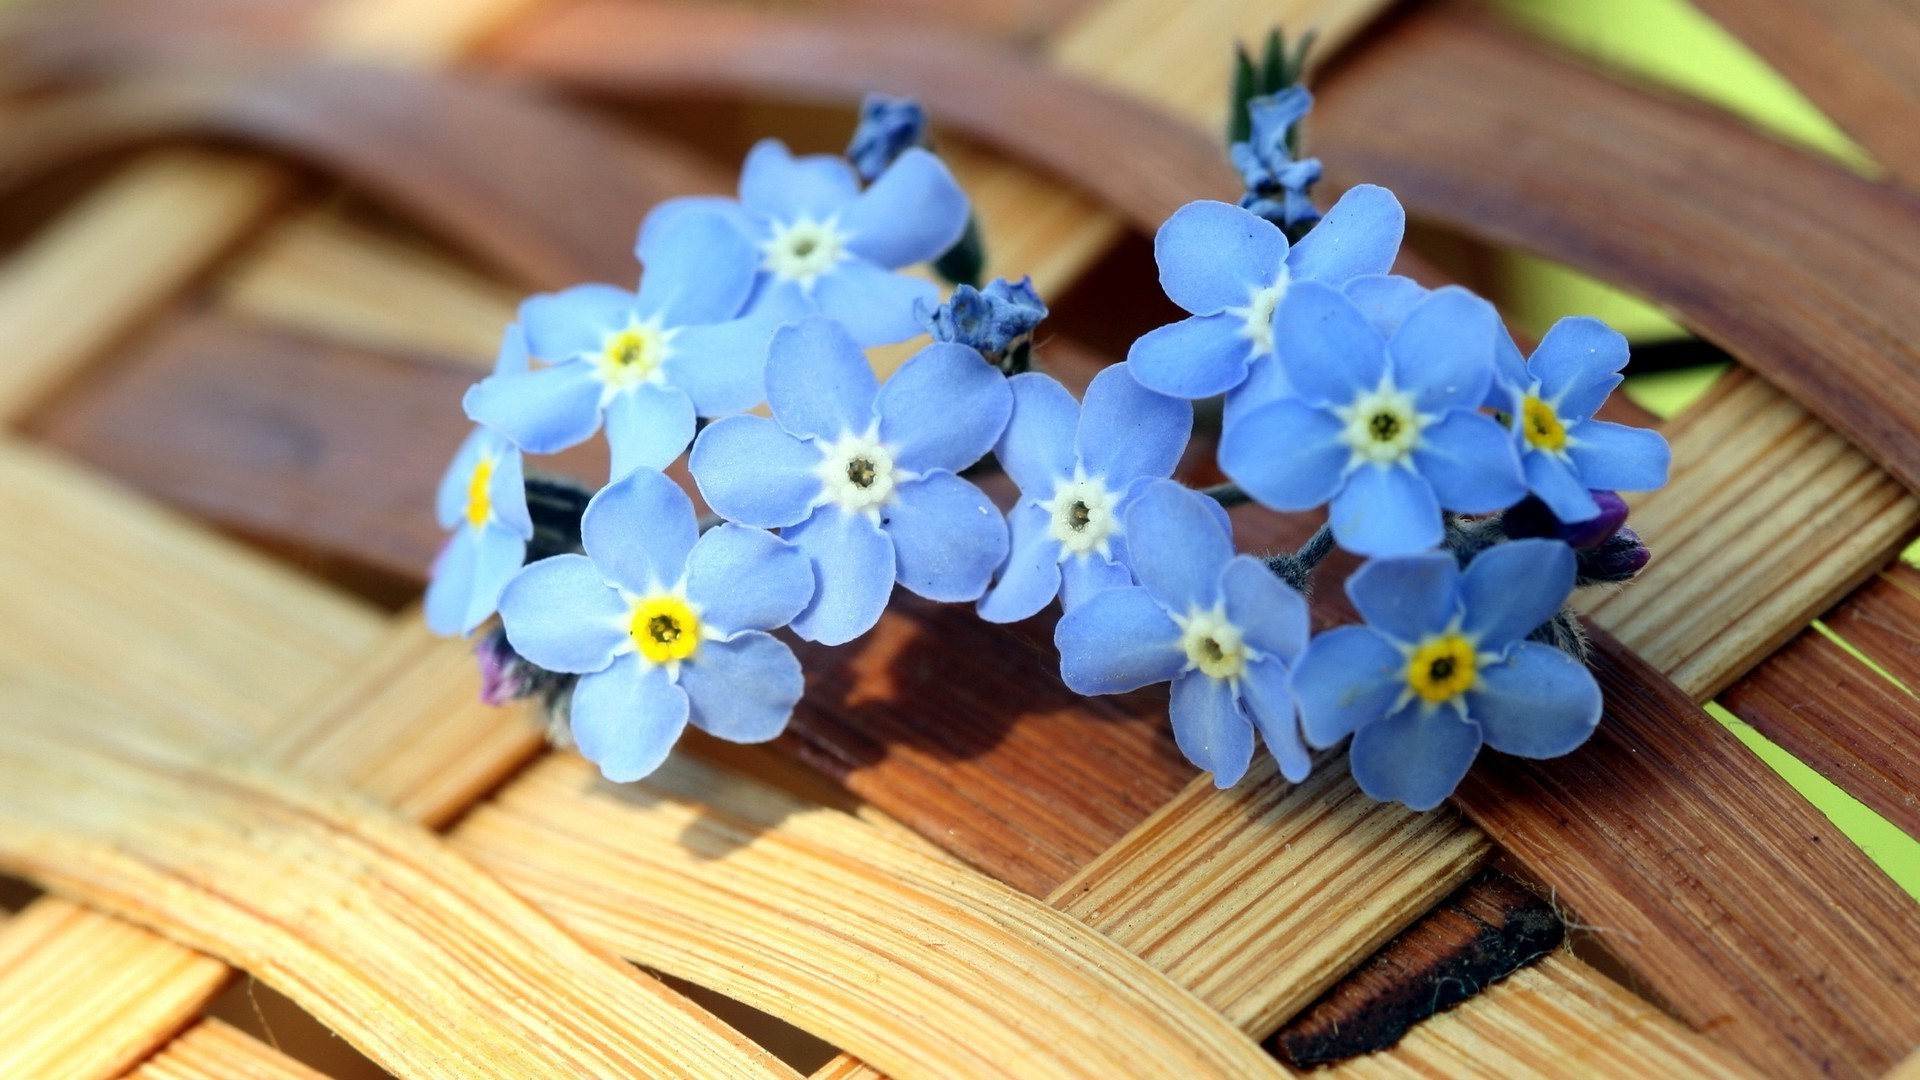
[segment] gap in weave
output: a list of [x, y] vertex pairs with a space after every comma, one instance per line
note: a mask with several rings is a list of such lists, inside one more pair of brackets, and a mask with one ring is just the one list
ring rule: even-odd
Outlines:
[[42, 890], [26, 880], [7, 876], [0, 875], [0, 912], [15, 913], [23, 909], [42, 894]]
[[391, 1075], [293, 1001], [247, 973], [242, 971], [208, 1007], [207, 1015], [223, 1021], [334, 1080], [387, 1080]]
[[804, 1076], [810, 1075], [837, 1057], [841, 1051], [821, 1039], [780, 1019], [710, 989], [643, 968], [672, 988], [712, 1014], [718, 1019]]

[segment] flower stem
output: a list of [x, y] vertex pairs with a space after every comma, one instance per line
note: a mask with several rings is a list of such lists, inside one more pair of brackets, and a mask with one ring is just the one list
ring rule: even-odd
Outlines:
[[1236, 484], [1228, 482], [1201, 489], [1201, 493], [1213, 499], [1225, 508], [1230, 508], [1251, 502], [1251, 497]]
[[1330, 525], [1323, 524], [1295, 553], [1271, 556], [1267, 561], [1268, 569], [1303, 595], [1310, 594], [1312, 577], [1318, 566], [1336, 547]]

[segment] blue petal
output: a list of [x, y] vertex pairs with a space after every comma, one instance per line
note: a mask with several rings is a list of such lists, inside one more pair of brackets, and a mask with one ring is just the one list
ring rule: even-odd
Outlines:
[[730, 416], [713, 423], [698, 436], [690, 456], [690, 470], [703, 498], [716, 513], [727, 519], [762, 528], [773, 528], [797, 524], [808, 516], [823, 487], [817, 472], [822, 456], [815, 443], [793, 437], [772, 420], [757, 416]]
[[1293, 399], [1281, 399], [1240, 416], [1224, 430], [1217, 457], [1222, 470], [1255, 500], [1274, 509], [1301, 512], [1324, 504], [1341, 489], [1353, 452], [1339, 439], [1345, 425], [1325, 409], [1311, 407]]
[[1331, 501], [1330, 523], [1339, 546], [1368, 557], [1407, 555], [1438, 546], [1444, 536], [1440, 508], [1431, 485], [1415, 473], [1396, 466], [1363, 465], [1350, 476], [1345, 486]]
[[436, 491], [436, 519], [443, 530], [450, 530], [465, 521], [468, 503], [469, 487], [474, 469], [482, 459], [500, 453], [502, 440], [499, 434], [486, 428], [477, 428], [464, 439], [443, 474]]
[[1467, 698], [1469, 714], [1480, 726], [1487, 745], [1501, 752], [1528, 758], [1549, 758], [1566, 754], [1583, 744], [1595, 729], [1602, 715], [1602, 693], [1593, 676], [1583, 664], [1556, 648], [1535, 642], [1522, 642], [1514, 646], [1504, 661], [1482, 668]]
[[740, 182], [740, 200], [749, 209], [787, 223], [804, 216], [820, 222], [846, 207], [859, 193], [859, 185], [850, 165], [839, 157], [824, 155], [793, 156], [784, 144], [771, 138], [755, 144], [746, 158]]
[[678, 215], [659, 227], [650, 239], [644, 273], [634, 305], [642, 320], [658, 317], [664, 327], [721, 322], [733, 318], [745, 305], [759, 269], [759, 249], [720, 213], [687, 213]]
[[1623, 491], [1649, 491], [1665, 486], [1668, 480], [1671, 452], [1666, 440], [1655, 431], [1602, 421], [1585, 421], [1572, 428], [1565, 452], [1577, 469], [1583, 483], [1589, 488]]
[[534, 562], [512, 578], [501, 595], [500, 610], [505, 632], [515, 651], [538, 666], [555, 672], [586, 673], [605, 669], [619, 653], [632, 647], [628, 630], [629, 606], [606, 582], [587, 556], [565, 554]]
[[805, 688], [801, 665], [788, 646], [767, 634], [753, 631], [729, 641], [703, 641], [696, 654], [679, 668], [679, 685], [690, 701], [690, 722], [709, 734], [736, 743], [763, 743], [783, 733]]
[[604, 777], [615, 782], [631, 782], [647, 776], [662, 764], [685, 728], [689, 714], [688, 697], [660, 665], [643, 665], [636, 655], [628, 655], [604, 671], [582, 677], [575, 689], [570, 706], [571, 730], [580, 753], [599, 766]]
[[1196, 671], [1179, 676], [1172, 684], [1169, 713], [1178, 747], [1189, 760], [1204, 771], [1212, 773], [1217, 788], [1229, 788], [1243, 776], [1250, 763], [1254, 746], [1254, 726], [1242, 708], [1233, 684], [1229, 680], [1216, 679]]
[[791, 622], [793, 630], [804, 639], [836, 646], [862, 635], [877, 623], [891, 594], [896, 574], [894, 545], [885, 532], [863, 514], [847, 514], [834, 507], [823, 507], [802, 523], [783, 530], [783, 536], [806, 553], [814, 569], [815, 593], [807, 608]]
[[1296, 660], [1307, 644], [1310, 626], [1307, 604], [1301, 594], [1277, 578], [1259, 559], [1239, 554], [1229, 561], [1222, 575], [1221, 586], [1228, 620], [1241, 630], [1248, 644], [1288, 666]]
[[1241, 317], [1227, 313], [1193, 317], [1154, 329], [1133, 342], [1128, 351], [1127, 364], [1136, 379], [1146, 388], [1179, 398], [1196, 399], [1225, 393], [1246, 379], [1254, 343], [1243, 333], [1245, 322]]
[[1295, 701], [1291, 690], [1289, 666], [1276, 660], [1260, 659], [1249, 665], [1240, 683], [1244, 704], [1263, 740], [1278, 763], [1282, 776], [1290, 782], [1299, 783], [1309, 775], [1312, 763], [1310, 754], [1300, 732]]
[[1365, 626], [1343, 626], [1314, 637], [1293, 669], [1290, 686], [1298, 704], [1303, 735], [1309, 744], [1322, 748], [1331, 747], [1355, 731], [1383, 718], [1406, 689], [1403, 655], [1377, 632]]
[[700, 536], [687, 560], [686, 598], [699, 607], [701, 621], [726, 637], [745, 631], [764, 631], [786, 625], [805, 608], [814, 590], [813, 572], [805, 554], [793, 545], [762, 530], [725, 523]]
[[603, 349], [606, 336], [629, 327], [635, 308], [635, 294], [611, 285], [586, 283], [555, 293], [534, 295], [522, 303], [519, 315], [532, 354], [539, 359], [555, 364], [587, 354], [597, 354]]
[[1404, 644], [1416, 644], [1425, 636], [1444, 631], [1461, 609], [1460, 576], [1454, 557], [1441, 551], [1369, 561], [1347, 579], [1346, 592], [1361, 615], [1372, 628]]
[[1420, 708], [1410, 707], [1357, 731], [1350, 749], [1351, 772], [1362, 791], [1378, 801], [1399, 801], [1415, 811], [1433, 810], [1451, 794], [1470, 767], [1482, 743], [1481, 731], [1449, 709], [1437, 709], [1422, 718]]
[[1431, 486], [1442, 507], [1462, 513], [1487, 513], [1508, 508], [1525, 496], [1526, 486], [1510, 433], [1491, 418], [1477, 412], [1455, 410], [1422, 430], [1414, 461], [1419, 472]]
[[1003, 469], [1029, 498], [1049, 499], [1060, 480], [1072, 478], [1076, 464], [1075, 441], [1081, 408], [1068, 390], [1050, 376], [1031, 371], [1006, 380], [1013, 397], [1010, 417], [994, 451]]
[[988, 622], [1005, 623], [1021, 621], [1039, 612], [1058, 594], [1061, 586], [1061, 547], [1049, 534], [1050, 516], [1044, 509], [1023, 501], [1009, 515], [1010, 548], [1008, 560], [999, 572], [998, 578], [977, 606], [978, 615]]
[[1151, 391], [1138, 382], [1129, 363], [1123, 363], [1099, 371], [1087, 389], [1075, 442], [1079, 459], [1091, 475], [1103, 477], [1110, 489], [1119, 490], [1142, 478], [1164, 478], [1171, 475], [1186, 449], [1192, 426], [1192, 407], [1189, 401]]
[[1429, 290], [1407, 277], [1389, 274], [1373, 274], [1356, 277], [1346, 282], [1342, 290], [1357, 305], [1380, 334], [1390, 339], [1415, 307], [1429, 295]]
[[676, 586], [685, 574], [687, 558], [699, 535], [690, 500], [677, 484], [655, 469], [641, 468], [600, 490], [590, 501], [581, 520], [583, 545], [602, 577], [632, 593], [643, 594]]
[[1387, 370], [1386, 343], [1358, 307], [1339, 291], [1313, 282], [1296, 282], [1276, 309], [1273, 328], [1276, 351], [1288, 380], [1300, 399], [1311, 405], [1344, 404], [1360, 393], [1376, 390]]
[[477, 531], [468, 607], [460, 629], [462, 633], [469, 633], [496, 612], [505, 587], [521, 568], [524, 562], [527, 544], [525, 540], [493, 525]]
[[1173, 679], [1186, 666], [1186, 655], [1180, 643], [1180, 629], [1144, 588], [1128, 587], [1105, 590], [1067, 611], [1056, 626], [1054, 640], [1061, 657], [1062, 679], [1074, 692], [1085, 695], [1121, 693]]
[[941, 159], [921, 148], [908, 149], [843, 211], [839, 225], [849, 234], [848, 249], [882, 268], [895, 269], [938, 258], [960, 240], [969, 216], [969, 201]]
[[776, 278], [769, 274], [761, 274], [742, 316], [763, 319], [777, 326], [819, 314], [819, 306], [809, 291], [797, 281]]
[[942, 469], [959, 472], [988, 454], [1007, 426], [1013, 398], [1005, 376], [973, 350], [962, 345], [934, 343], [907, 360], [880, 388], [873, 408], [879, 419], [881, 440], [891, 453], [897, 467], [918, 473]]
[[1188, 203], [1173, 214], [1158, 230], [1155, 240], [1155, 256], [1163, 289], [1176, 304], [1195, 315], [1211, 315], [1230, 307], [1246, 305], [1253, 293], [1274, 284], [1288, 255], [1288, 241], [1275, 225], [1237, 206], [1217, 201], [1204, 200]]
[[812, 317], [780, 328], [772, 337], [765, 377], [768, 400], [774, 418], [791, 434], [832, 442], [846, 432], [865, 433], [873, 423], [873, 405], [879, 386], [862, 350], [841, 325], [824, 318]]
[[1094, 553], [1073, 556], [1062, 560], [1060, 598], [1063, 610], [1071, 610], [1104, 590], [1134, 585], [1135, 581], [1128, 563], [1124, 537], [1114, 536], [1109, 539], [1112, 560], [1105, 559]]
[[664, 236], [671, 235], [673, 224], [682, 216], [717, 215], [750, 241], [758, 242], [769, 230], [767, 224], [735, 199], [716, 196], [685, 196], [666, 200], [655, 205], [644, 218], [636, 239], [635, 254], [641, 264], [646, 265], [653, 261]]
[[1526, 364], [1510, 334], [1503, 329], [1495, 338], [1495, 377], [1483, 406], [1512, 413], [1518, 411], [1520, 400], [1531, 385], [1532, 377], [1527, 371]]
[[1249, 364], [1246, 379], [1227, 393], [1222, 418], [1222, 426], [1233, 426], [1244, 416], [1262, 405], [1291, 396], [1293, 392], [1280, 361], [1269, 352], [1253, 359]]
[[606, 410], [606, 434], [611, 454], [611, 477], [617, 479], [637, 468], [664, 469], [685, 451], [695, 432], [696, 422], [692, 400], [678, 388], [643, 384], [614, 395]]
[[1197, 609], [1210, 611], [1219, 599], [1221, 573], [1234, 554], [1230, 531], [1224, 527], [1213, 500], [1170, 480], [1153, 480], [1127, 506], [1123, 520], [1135, 575], [1153, 598], [1170, 611], [1184, 615]]
[[450, 637], [464, 634], [468, 628], [465, 621], [471, 606], [474, 587], [478, 540], [474, 530], [462, 526], [445, 543], [435, 558], [423, 605], [425, 621], [433, 633]]
[[494, 469], [489, 478], [489, 496], [493, 524], [522, 540], [531, 539], [533, 527], [527, 506], [522, 454], [503, 439], [499, 439]]
[[1565, 420], [1583, 420], [1591, 417], [1621, 380], [1618, 375], [1629, 360], [1629, 346], [1625, 337], [1596, 318], [1574, 316], [1556, 321], [1536, 348], [1527, 368], [1531, 378], [1540, 381], [1542, 398], [1554, 404], [1557, 413]]
[[1373, 185], [1359, 185], [1347, 191], [1288, 256], [1287, 263], [1295, 281], [1308, 280], [1339, 286], [1356, 276], [1388, 273], [1396, 257], [1405, 229], [1405, 211], [1389, 190]]
[[1551, 618], [1566, 600], [1574, 587], [1576, 562], [1572, 549], [1558, 540], [1526, 539], [1500, 544], [1481, 553], [1470, 563], [1461, 580], [1460, 593], [1466, 614], [1462, 630], [1476, 638], [1482, 651], [1492, 651], [1523, 638]]
[[1523, 458], [1523, 468], [1529, 490], [1540, 497], [1559, 521], [1571, 523], [1592, 520], [1601, 510], [1588, 488], [1575, 473], [1569, 463], [1550, 453], [1536, 451], [1526, 453]]
[[923, 334], [924, 328], [915, 313], [917, 304], [936, 305], [939, 298], [937, 287], [929, 281], [885, 270], [858, 258], [846, 260], [814, 282], [813, 297], [821, 313], [840, 322], [863, 348], [902, 342]]
[[600, 427], [603, 384], [590, 362], [574, 361], [529, 372], [490, 376], [468, 390], [463, 402], [468, 417], [501, 433], [526, 452], [540, 454], [555, 453], [585, 441]]
[[523, 372], [529, 369], [530, 350], [524, 330], [516, 321], [506, 329], [496, 355], [493, 374], [499, 375]]
[[748, 411], [765, 400], [764, 374], [771, 338], [778, 324], [758, 315], [706, 326], [687, 327], [674, 337], [665, 367], [666, 380], [689, 395], [698, 416], [713, 417]]
[[1496, 312], [1486, 301], [1455, 285], [1436, 290], [1412, 309], [1388, 343], [1396, 386], [1413, 394], [1417, 407], [1423, 413], [1476, 409], [1485, 401], [1492, 378], [1495, 338], [1503, 332]]
[[982, 596], [994, 573], [1009, 553], [1007, 525], [991, 501], [977, 487], [951, 473], [938, 471], [898, 486], [894, 501], [885, 508], [885, 528], [896, 550], [899, 583], [920, 596], [945, 602], [972, 601]]

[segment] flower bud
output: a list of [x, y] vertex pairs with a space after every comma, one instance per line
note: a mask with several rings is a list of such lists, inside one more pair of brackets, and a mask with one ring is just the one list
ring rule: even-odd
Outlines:
[[1622, 528], [1628, 516], [1628, 506], [1615, 491], [1595, 490], [1590, 493], [1601, 509], [1597, 515], [1585, 521], [1568, 523], [1560, 521], [1540, 499], [1530, 496], [1507, 511], [1502, 518], [1502, 528], [1511, 539], [1544, 538], [1559, 539], [1579, 551], [1595, 550]]

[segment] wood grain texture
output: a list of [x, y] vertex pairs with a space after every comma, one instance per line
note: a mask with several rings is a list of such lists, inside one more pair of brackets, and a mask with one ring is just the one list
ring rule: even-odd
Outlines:
[[1920, 567], [1898, 562], [1867, 583], [1825, 618], [1828, 627], [1909, 689], [1920, 693]]
[[322, 1074], [218, 1019], [207, 1018], [199, 1021], [171, 1041], [157, 1054], [143, 1062], [129, 1076], [129, 1080], [326, 1080]]

